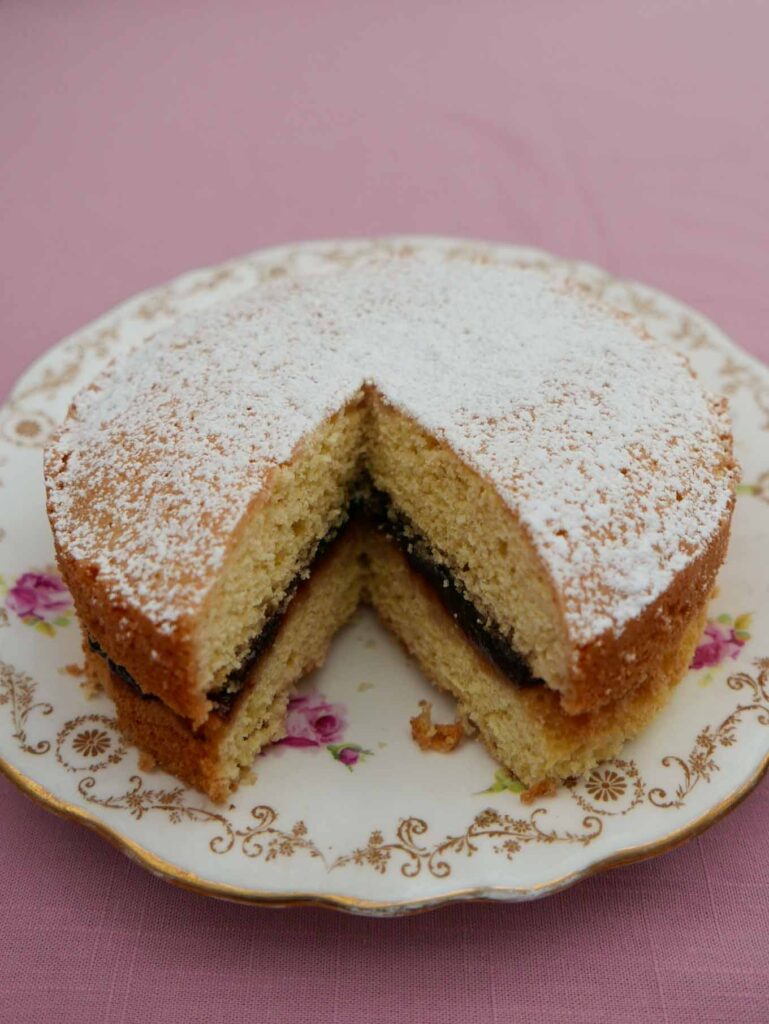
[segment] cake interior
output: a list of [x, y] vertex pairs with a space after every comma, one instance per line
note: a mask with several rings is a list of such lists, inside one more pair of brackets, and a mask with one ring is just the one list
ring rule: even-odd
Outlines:
[[[297, 572], [286, 589], [279, 605], [240, 649], [242, 659], [207, 695], [213, 706], [214, 713], [223, 718], [230, 714], [238, 698], [253, 674], [253, 670], [274, 641], [298, 589], [312, 577], [331, 551], [350, 533], [367, 538], [373, 531], [386, 537], [401, 553], [414, 573], [433, 591], [436, 598], [463, 631], [466, 641], [473, 644], [512, 685], [527, 687], [545, 684], [543, 680], [535, 676], [526, 658], [505, 635], [499, 626], [483, 614], [474, 604], [446, 564], [438, 561], [427, 540], [395, 505], [387, 494], [375, 487], [366, 471], [356, 478], [350, 490], [351, 498], [343, 514], [314, 547], [310, 561]], [[114, 673], [145, 700], [160, 699], [155, 695], [145, 691], [124, 666], [116, 664], [92, 637], [87, 636], [89, 650], [102, 657]], [[371, 556], [363, 547], [360, 553], [364, 569], [370, 564]], [[370, 592], [364, 581], [360, 596], [365, 600]]]
[[346, 522], [359, 503], [362, 480], [369, 479], [380, 498], [386, 496], [387, 520], [420, 540], [414, 557], [439, 567], [454, 591], [472, 604], [472, 616], [487, 630], [484, 642], [497, 657], [514, 661], [517, 676], [525, 672], [559, 690], [568, 682], [568, 657], [562, 616], [551, 582], [529, 539], [495, 489], [405, 414], [389, 406], [371, 389], [365, 389], [303, 441], [290, 461], [274, 468], [229, 542], [225, 559], [180, 647], [157, 635], [151, 661], [145, 645], [137, 645], [110, 630], [100, 608], [86, 608], [82, 621], [100, 647], [147, 691], [152, 691], [196, 726], [202, 725], [211, 709], [208, 693], [220, 700], [237, 685], [260, 635], [275, 622], [300, 580], [310, 573], [319, 548]]

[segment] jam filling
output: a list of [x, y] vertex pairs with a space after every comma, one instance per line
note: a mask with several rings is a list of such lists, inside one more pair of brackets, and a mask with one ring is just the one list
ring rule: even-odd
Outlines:
[[[244, 688], [249, 675], [259, 660], [272, 644], [285, 617], [290, 603], [297, 591], [354, 521], [363, 521], [388, 537], [400, 550], [411, 568], [423, 578], [475, 647], [513, 684], [522, 687], [541, 685], [544, 681], [534, 675], [525, 657], [512, 646], [496, 625], [483, 618], [448, 568], [433, 557], [429, 545], [407, 517], [396, 508], [387, 494], [375, 488], [367, 478], [362, 478], [355, 491], [344, 518], [318, 544], [307, 567], [294, 578], [280, 606], [268, 619], [249, 645], [241, 664], [228, 675], [223, 685], [207, 694], [219, 716], [227, 717]], [[145, 693], [126, 669], [114, 662], [93, 638], [88, 636], [89, 648], [104, 659], [113, 673], [145, 700], [159, 700], [154, 694]]]
[[346, 512], [341, 522], [336, 525], [319, 541], [306, 568], [295, 576], [288, 588], [279, 608], [270, 615], [259, 633], [250, 641], [244, 658], [240, 665], [229, 673], [223, 685], [219, 688], [206, 694], [214, 706], [214, 710], [224, 717], [229, 714], [236, 699], [242, 691], [249, 675], [259, 660], [272, 644], [286, 615], [288, 607], [296, 593], [335, 546], [350, 526], [352, 504]]
[[366, 517], [375, 528], [390, 538], [400, 549], [412, 569], [426, 580], [444, 607], [455, 620], [468, 638], [492, 664], [514, 684], [523, 687], [543, 684], [543, 680], [534, 675], [525, 657], [513, 647], [495, 624], [483, 618], [448, 568], [434, 558], [428, 544], [411, 523], [393, 504], [385, 492], [370, 487], [366, 502]]

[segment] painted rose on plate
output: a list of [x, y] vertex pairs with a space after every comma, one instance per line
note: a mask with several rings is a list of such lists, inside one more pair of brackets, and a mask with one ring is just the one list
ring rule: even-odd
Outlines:
[[288, 706], [286, 725], [287, 735], [279, 742], [283, 745], [295, 747], [319, 747], [341, 740], [347, 725], [346, 710], [343, 704], [330, 704], [321, 693], [313, 692], [293, 697]]
[[286, 736], [277, 742], [276, 746], [310, 749], [319, 749], [325, 747], [334, 759], [352, 771], [355, 766], [373, 753], [354, 743], [342, 742], [348, 723], [346, 705], [329, 702], [324, 695], [316, 691], [295, 695], [289, 702], [286, 719]]
[[372, 751], [365, 749], [358, 744], [350, 743], [343, 743], [341, 744], [332, 744], [327, 747], [333, 758], [352, 771], [355, 765], [372, 755]]
[[10, 586], [6, 585], [5, 606], [25, 623], [50, 636], [55, 635], [55, 627], [64, 627], [70, 623], [72, 615], [72, 599], [66, 587], [58, 575], [50, 568], [42, 571], [30, 570], [16, 577]]
[[690, 669], [695, 670], [715, 667], [728, 660], [736, 659], [745, 643], [750, 639], [749, 627], [751, 618], [750, 614], [743, 614], [732, 620], [731, 616], [722, 613], [717, 619], [709, 621], [694, 654]]

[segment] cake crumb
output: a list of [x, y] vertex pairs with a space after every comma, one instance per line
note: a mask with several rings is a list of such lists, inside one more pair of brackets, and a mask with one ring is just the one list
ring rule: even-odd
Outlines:
[[155, 770], [157, 766], [157, 763], [154, 757], [145, 751], [139, 751], [138, 766], [142, 772], [151, 772]]
[[542, 780], [529, 788], [520, 794], [520, 801], [525, 805], [530, 805], [541, 799], [546, 799], [555, 796], [559, 785], [554, 780]]
[[374, 684], [366, 681], [362, 681], [364, 682], [359, 683], [357, 687], [357, 691], [361, 693], [365, 692], [374, 688]]
[[86, 678], [79, 685], [87, 701], [92, 700], [100, 694], [103, 690], [101, 683], [94, 679], [90, 678]]
[[241, 774], [239, 784], [241, 786], [250, 786], [255, 784], [257, 780], [257, 774], [251, 769], [244, 769]]
[[59, 673], [69, 675], [75, 677], [82, 677], [85, 673], [84, 667], [79, 665], [76, 663], [71, 663], [59, 668]]
[[432, 704], [428, 701], [422, 699], [419, 703], [421, 710], [418, 715], [410, 719], [412, 737], [422, 751], [435, 751], [445, 753], [453, 751], [460, 741], [464, 733], [462, 723], [458, 720], [449, 724], [436, 724], [432, 722]]

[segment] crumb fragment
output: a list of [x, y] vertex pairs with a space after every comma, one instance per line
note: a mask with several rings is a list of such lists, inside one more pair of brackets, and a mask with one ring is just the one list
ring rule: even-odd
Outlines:
[[421, 710], [418, 715], [410, 719], [412, 737], [423, 751], [433, 751], [448, 753], [455, 749], [464, 734], [462, 723], [458, 720], [449, 724], [433, 724], [432, 719], [432, 706], [430, 702], [423, 700], [419, 702]]
[[85, 699], [90, 701], [102, 692], [103, 688], [100, 682], [92, 678], [85, 678], [79, 685], [85, 697]]
[[540, 799], [550, 798], [556, 795], [558, 784], [552, 780], [542, 780], [520, 793], [520, 801], [526, 805], [530, 805]]
[[157, 763], [154, 757], [145, 751], [139, 751], [138, 764], [140, 770], [144, 772], [151, 772], [155, 770], [157, 766]]
[[84, 667], [75, 663], [71, 663], [59, 668], [59, 673], [69, 675], [75, 677], [82, 677], [85, 673]]
[[366, 681], [360, 682], [357, 687], [357, 691], [361, 693], [365, 692], [374, 688], [374, 684]]
[[252, 769], [244, 769], [241, 774], [240, 779], [240, 786], [249, 786], [255, 784], [257, 780], [257, 775]]

